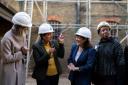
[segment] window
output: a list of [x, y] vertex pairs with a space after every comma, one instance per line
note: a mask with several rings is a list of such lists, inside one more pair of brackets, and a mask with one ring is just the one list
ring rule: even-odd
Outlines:
[[60, 23], [61, 24], [60, 20], [61, 20], [60, 16], [52, 15], [50, 16], [48, 16], [48, 21], [53, 27], [54, 31], [53, 35], [53, 39], [57, 40], [62, 30], [61, 27]]
[[52, 26], [54, 30], [53, 37], [53, 39], [57, 40], [60, 34], [62, 29], [61, 28], [60, 24], [62, 24], [58, 21], [54, 20], [48, 20], [48, 21]]

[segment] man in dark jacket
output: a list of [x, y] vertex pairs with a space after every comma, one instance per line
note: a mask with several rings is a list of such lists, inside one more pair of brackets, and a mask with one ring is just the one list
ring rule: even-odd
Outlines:
[[126, 45], [124, 49], [125, 62], [125, 85], [128, 85], [128, 45]]
[[97, 52], [96, 53], [96, 66], [95, 70], [97, 74], [97, 79], [95, 83], [95, 85], [123, 85], [124, 81], [123, 80], [124, 64], [125, 64], [124, 60], [123, 51], [122, 47], [119, 42], [110, 36], [110, 32], [111, 28], [109, 24], [106, 22], [100, 22], [97, 28], [98, 34], [101, 38], [97, 46], [96, 47]]

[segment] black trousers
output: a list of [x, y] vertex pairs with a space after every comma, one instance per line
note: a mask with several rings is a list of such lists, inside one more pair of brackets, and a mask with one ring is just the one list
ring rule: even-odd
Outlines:
[[56, 75], [52, 76], [45, 76], [47, 77], [43, 80], [37, 80], [39, 79], [36, 80], [37, 84], [38, 85], [58, 85], [59, 79], [59, 75]]
[[103, 76], [105, 77], [101, 76], [100, 77], [96, 77], [98, 78], [96, 82], [95, 81], [95, 85], [117, 85], [116, 78], [116, 76]]

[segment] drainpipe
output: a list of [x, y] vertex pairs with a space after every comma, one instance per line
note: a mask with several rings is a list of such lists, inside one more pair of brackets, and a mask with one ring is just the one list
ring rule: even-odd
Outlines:
[[89, 6], [88, 7], [89, 11], [88, 16], [89, 21], [88, 22], [88, 28], [91, 28], [91, 0], [88, 1], [89, 5], [88, 3]]
[[75, 3], [76, 11], [76, 28], [79, 28], [80, 26], [80, 1], [78, 0], [77, 1], [76, 5]]

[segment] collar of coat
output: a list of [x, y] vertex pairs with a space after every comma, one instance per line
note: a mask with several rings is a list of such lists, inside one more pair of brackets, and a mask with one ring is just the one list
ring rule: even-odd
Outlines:
[[[44, 40], [40, 39], [38, 42], [38, 43], [40, 46], [44, 46], [45, 44], [44, 45]], [[54, 47], [54, 41], [50, 41], [49, 43], [51, 47]]]
[[114, 40], [112, 37], [108, 37], [110, 38], [102, 38], [100, 41], [100, 43], [111, 42]]

